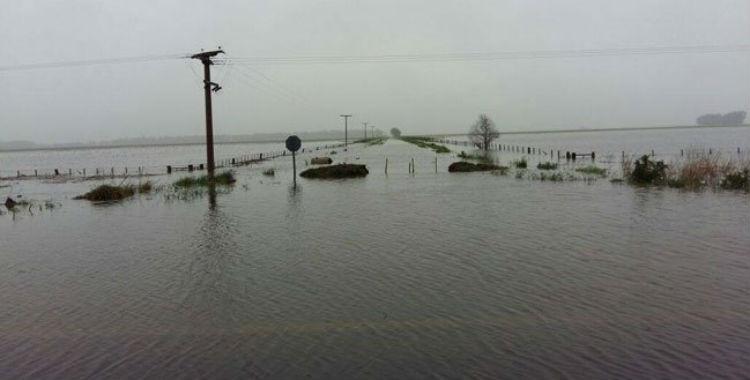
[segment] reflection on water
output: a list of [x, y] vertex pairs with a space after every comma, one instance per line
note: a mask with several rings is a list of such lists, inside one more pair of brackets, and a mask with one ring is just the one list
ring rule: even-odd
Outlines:
[[[352, 181], [301, 181], [295, 190], [291, 182], [291, 162], [280, 160], [264, 164], [276, 168], [277, 179], [269, 182], [261, 173], [263, 167], [237, 169], [238, 184], [208, 197], [139, 197], [105, 209], [61, 197], [62, 208], [30, 217], [0, 216], [0, 371], [4, 377], [50, 378], [69, 377], [355, 378], [466, 377], [495, 378], [677, 378], [744, 377], [750, 370], [747, 358], [750, 353], [750, 198], [740, 193], [687, 193], [665, 189], [633, 188], [604, 181], [563, 183], [537, 182], [487, 174], [448, 174], [445, 169], [454, 158], [440, 156], [440, 173], [434, 174], [434, 153], [392, 140], [385, 145], [353, 151], [371, 168], [368, 178]], [[56, 192], [76, 194], [88, 184], [70, 184]], [[412, 156], [417, 164], [414, 176], [407, 172]], [[389, 176], [384, 175], [384, 158], [389, 157]]]

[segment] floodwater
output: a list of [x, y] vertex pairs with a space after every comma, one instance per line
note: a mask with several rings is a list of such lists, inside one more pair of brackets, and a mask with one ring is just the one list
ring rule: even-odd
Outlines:
[[[434, 152], [390, 139], [384, 146], [356, 146], [334, 158], [369, 165], [370, 176], [357, 180], [321, 181], [300, 179], [296, 191], [291, 186], [291, 163], [288, 157], [237, 170], [238, 184], [212, 198], [207, 195], [176, 199], [157, 193], [110, 205], [94, 205], [70, 199], [97, 182], [53, 184], [29, 180], [16, 181], [0, 191], [59, 202], [59, 207], [0, 216], [0, 378], [426, 378], [745, 378], [750, 369], [750, 196], [745, 193], [636, 188], [603, 180], [551, 183], [485, 173], [448, 174], [451, 155], [440, 155], [436, 174]], [[151, 178], [159, 184], [174, 181], [180, 174]], [[274, 179], [260, 174], [267, 167], [277, 168]], [[408, 174], [408, 161], [415, 158], [416, 174]]]

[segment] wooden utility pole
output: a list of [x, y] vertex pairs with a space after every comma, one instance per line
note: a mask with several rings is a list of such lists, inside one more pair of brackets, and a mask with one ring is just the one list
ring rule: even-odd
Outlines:
[[367, 137], [367, 128], [368, 122], [364, 122], [362, 123], [364, 126], [364, 138], [366, 141]]
[[210, 71], [210, 67], [213, 63], [210, 59], [219, 54], [224, 54], [222, 49], [211, 51], [198, 53], [191, 56], [191, 58], [200, 60], [204, 66], [204, 86], [205, 106], [206, 128], [207, 162], [208, 180], [213, 182], [214, 176], [215, 165], [214, 158], [213, 136], [212, 115], [212, 111], [211, 92], [218, 92], [221, 88], [218, 84], [211, 82]]
[[342, 117], [343, 117], [345, 121], [345, 147], [349, 146], [348, 145], [348, 118], [352, 117], [352, 115], [350, 114], [343, 114], [339, 116]]

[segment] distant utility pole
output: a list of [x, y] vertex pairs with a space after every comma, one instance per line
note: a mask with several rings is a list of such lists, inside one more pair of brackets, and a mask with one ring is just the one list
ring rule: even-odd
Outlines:
[[191, 58], [200, 60], [204, 66], [204, 84], [205, 106], [206, 128], [207, 162], [208, 179], [213, 182], [215, 165], [214, 158], [213, 136], [212, 115], [212, 111], [211, 92], [217, 92], [222, 88], [216, 83], [211, 82], [210, 71], [210, 67], [213, 63], [210, 59], [218, 54], [222, 54], [225, 52], [220, 48], [218, 50], [203, 52], [192, 55]]
[[374, 129], [375, 127], [373, 124], [371, 127], [370, 125], [371, 131], [371, 137], [375, 138], [373, 137], [375, 137], [374, 133]]
[[345, 147], [348, 146], [348, 118], [352, 117], [352, 115], [350, 114], [343, 114], [339, 116], [342, 117], [343, 117], [345, 122]]
[[368, 122], [364, 122], [362, 123], [364, 126], [364, 139], [367, 139], [367, 130]]

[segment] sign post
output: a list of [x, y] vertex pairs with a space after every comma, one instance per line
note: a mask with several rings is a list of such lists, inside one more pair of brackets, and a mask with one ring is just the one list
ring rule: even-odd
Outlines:
[[301, 141], [296, 135], [292, 135], [287, 138], [285, 144], [287, 149], [292, 152], [293, 170], [293, 185], [296, 190], [296, 158], [295, 153], [300, 149], [301, 145]]

